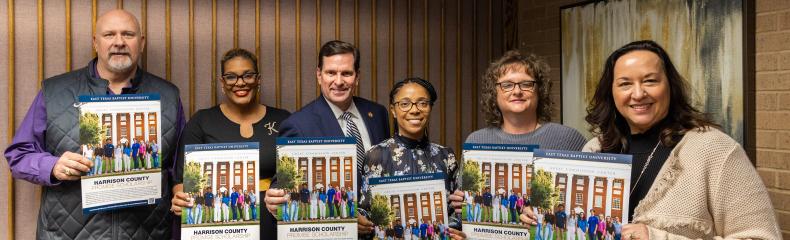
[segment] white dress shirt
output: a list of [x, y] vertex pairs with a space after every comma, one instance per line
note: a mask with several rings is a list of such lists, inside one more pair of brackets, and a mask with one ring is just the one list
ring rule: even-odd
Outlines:
[[[366, 125], [363, 120], [359, 111], [356, 107], [354, 102], [352, 101], [347, 111], [351, 113], [351, 120], [355, 123], [362, 138], [363, 144], [365, 151], [369, 150], [372, 146], [369, 134]], [[346, 121], [341, 118], [344, 111], [337, 106], [325, 99], [330, 107], [341, 128], [342, 132], [345, 134], [347, 133], [346, 128]]]

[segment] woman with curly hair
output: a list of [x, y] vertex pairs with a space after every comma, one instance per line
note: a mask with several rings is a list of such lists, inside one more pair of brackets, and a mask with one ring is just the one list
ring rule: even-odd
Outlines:
[[511, 144], [537, 144], [543, 149], [566, 150], [580, 151], [586, 140], [579, 132], [572, 128], [551, 122], [552, 104], [550, 96], [551, 83], [548, 74], [550, 69], [547, 63], [542, 59], [533, 54], [523, 54], [515, 50], [507, 52], [499, 59], [491, 63], [482, 79], [482, 108], [487, 126], [472, 133], [466, 138], [466, 143]]

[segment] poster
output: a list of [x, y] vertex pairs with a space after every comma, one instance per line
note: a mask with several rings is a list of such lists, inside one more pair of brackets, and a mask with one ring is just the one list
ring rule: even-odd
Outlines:
[[285, 190], [287, 201], [279, 207], [276, 214], [278, 239], [298, 240], [315, 239], [357, 239], [357, 217], [356, 213], [357, 199], [357, 171], [356, 142], [354, 138], [348, 137], [335, 137], [331, 138], [277, 138], [277, 172], [272, 187]]
[[[434, 232], [433, 236], [437, 239], [439, 234], [435, 229], [448, 229], [448, 219], [451, 212], [447, 205], [446, 174], [441, 173], [432, 173], [383, 177], [369, 179], [370, 193], [364, 193], [371, 198], [371, 205], [368, 211], [368, 219], [374, 223], [374, 235], [383, 236], [387, 232], [396, 227], [402, 229], [405, 237], [412, 239], [425, 239], [429, 232]], [[417, 233], [417, 237], [412, 233]]]
[[464, 144], [463, 149], [464, 166], [462, 175], [463, 181], [461, 188], [465, 195], [465, 203], [462, 208], [462, 214], [463, 230], [469, 239], [526, 239], [530, 237], [529, 228], [520, 223], [519, 215], [529, 196], [532, 173], [533, 153], [538, 145], [477, 144]]
[[[548, 235], [552, 235], [556, 238], [562, 234], [570, 234], [571, 230], [561, 231], [556, 230], [564, 225], [566, 229], [579, 226], [575, 222], [567, 221], [575, 216], [578, 219], [584, 219], [590, 222], [617, 221], [621, 223], [629, 223], [629, 201], [632, 155], [627, 155], [536, 149], [534, 155], [535, 159], [532, 180], [531, 204], [540, 223], [535, 230], [536, 234], [541, 234], [544, 240]], [[580, 230], [576, 229], [575, 236], [579, 234]], [[564, 217], [566, 221], [559, 221]]]
[[184, 191], [193, 207], [186, 207], [182, 208], [181, 225], [181, 239], [200, 239], [204, 240], [219, 239], [260, 239], [260, 218], [259, 173], [259, 142], [245, 142], [243, 143], [230, 143], [186, 145], [183, 182]]
[[161, 114], [160, 97], [156, 94], [128, 94], [122, 95], [80, 96], [78, 106], [80, 114], [79, 118], [81, 154], [93, 162], [93, 168], [81, 177], [82, 203], [83, 213], [88, 214], [116, 209], [155, 204], [161, 200], [162, 187], [161, 160], [161, 129], [160, 120]]

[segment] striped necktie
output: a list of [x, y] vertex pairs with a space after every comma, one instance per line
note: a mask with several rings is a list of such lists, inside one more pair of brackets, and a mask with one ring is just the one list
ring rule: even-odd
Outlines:
[[351, 118], [352, 114], [349, 112], [344, 112], [341, 117], [346, 123], [346, 129], [345, 136], [350, 137], [354, 137], [356, 141], [357, 163], [357, 169], [360, 170], [362, 169], [362, 160], [364, 157], [365, 152], [363, 142], [357, 126]]

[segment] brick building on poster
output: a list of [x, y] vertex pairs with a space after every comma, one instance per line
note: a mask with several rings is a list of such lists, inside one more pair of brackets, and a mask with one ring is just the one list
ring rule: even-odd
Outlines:
[[352, 189], [357, 189], [355, 162], [352, 156], [325, 156], [321, 157], [297, 157], [298, 169], [301, 173], [303, 181], [308, 184], [310, 190], [316, 189], [322, 187], [326, 190], [328, 186], [339, 187], [343, 188], [348, 187], [352, 187]]
[[443, 201], [445, 201], [443, 191], [430, 191], [426, 192], [412, 193], [405, 194], [389, 195], [392, 210], [395, 214], [395, 220], [401, 220], [402, 223], [411, 223], [420, 219], [420, 223], [426, 220], [429, 222], [435, 221], [443, 224], [446, 213], [446, 211], [443, 206]]
[[255, 161], [238, 160], [240, 161], [228, 161], [206, 162], [201, 164], [202, 170], [207, 178], [206, 187], [210, 188], [213, 193], [218, 193], [224, 191], [230, 191], [232, 188], [245, 190], [256, 189], [257, 180], [256, 182], [257, 167]]
[[152, 141], [156, 142], [158, 140], [157, 136], [159, 129], [159, 119], [156, 111], [151, 111], [149, 112], [103, 112], [97, 113], [100, 117], [100, 122], [107, 131], [106, 134], [105, 139], [112, 139], [112, 143], [116, 145], [121, 142], [122, 139], [127, 139], [130, 143], [135, 139], [141, 141]]

